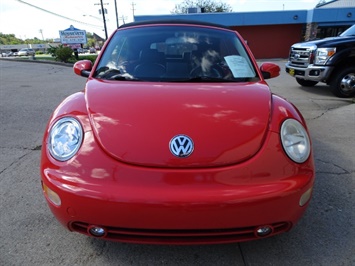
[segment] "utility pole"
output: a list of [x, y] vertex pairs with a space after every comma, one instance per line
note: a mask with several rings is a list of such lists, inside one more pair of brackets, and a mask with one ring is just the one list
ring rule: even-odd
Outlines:
[[108, 37], [107, 32], [106, 22], [105, 15], [105, 11], [103, 6], [103, 2], [104, 1], [100, 0], [101, 6], [101, 10], [103, 18], [104, 27], [105, 33], [105, 38], [107, 41]]
[[42, 36], [42, 40], [44, 41], [43, 30], [41, 29], [38, 31], [40, 32]]
[[124, 25], [125, 23], [125, 19], [126, 19], [128, 18], [122, 15], [120, 19], [120, 21], [121, 19]]
[[100, 0], [100, 4], [93, 4], [96, 5], [101, 5], [101, 11], [103, 19], [104, 27], [105, 35], [107, 41], [108, 38], [107, 32], [106, 21], [105, 16], [105, 12], [106, 8], [105, 10], [103, 6], [104, 5], [102, 0]]
[[133, 19], [134, 21], [134, 15], [135, 7], [135, 3], [133, 2], [130, 4], [132, 5]]
[[116, 21], [117, 29], [119, 26], [118, 14], [117, 9], [117, 4], [116, 0], [114, 0], [115, 6]]

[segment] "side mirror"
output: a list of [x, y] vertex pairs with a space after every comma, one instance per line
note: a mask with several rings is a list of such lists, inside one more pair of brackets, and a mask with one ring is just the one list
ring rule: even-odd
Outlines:
[[80, 76], [85, 77], [89, 77], [90, 73], [92, 69], [93, 64], [92, 63], [90, 60], [83, 60], [76, 62], [73, 67], [74, 73]]
[[266, 62], [261, 65], [260, 69], [264, 79], [267, 79], [274, 78], [280, 75], [280, 67], [277, 65], [273, 63]]

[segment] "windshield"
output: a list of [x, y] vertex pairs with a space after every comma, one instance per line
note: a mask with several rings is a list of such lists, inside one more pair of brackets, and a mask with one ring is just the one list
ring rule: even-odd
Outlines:
[[173, 82], [178, 81], [247, 81], [258, 78], [256, 72], [241, 42], [233, 31], [192, 26], [161, 25], [151, 26], [136, 28], [126, 28], [116, 32], [104, 52], [94, 74], [94, 78], [122, 80], [167, 81]]
[[353, 25], [353, 26], [349, 28], [341, 34], [340, 35], [341, 37], [350, 36], [355, 36], [355, 25]]

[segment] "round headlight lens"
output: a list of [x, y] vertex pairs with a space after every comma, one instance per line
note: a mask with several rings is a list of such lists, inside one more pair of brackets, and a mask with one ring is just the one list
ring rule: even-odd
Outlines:
[[310, 154], [311, 149], [310, 145], [310, 141], [307, 132], [300, 122], [296, 120], [292, 119], [288, 119], [284, 121], [281, 127], [281, 141], [284, 149], [287, 155], [294, 161], [298, 163], [302, 163], [306, 161]]
[[67, 117], [59, 120], [53, 125], [50, 131], [48, 139], [48, 148], [50, 153], [55, 159], [60, 161], [64, 161], [68, 160], [74, 156], [78, 150], [82, 142], [83, 136], [83, 132], [82, 128], [80, 124], [76, 119]]

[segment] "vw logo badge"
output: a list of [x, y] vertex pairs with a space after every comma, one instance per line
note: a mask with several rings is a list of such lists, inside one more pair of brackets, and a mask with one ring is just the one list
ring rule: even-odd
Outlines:
[[177, 135], [171, 139], [170, 144], [169, 143], [170, 150], [173, 155], [181, 158], [182, 157], [188, 157], [192, 153], [194, 149], [194, 145], [192, 139], [185, 135]]

